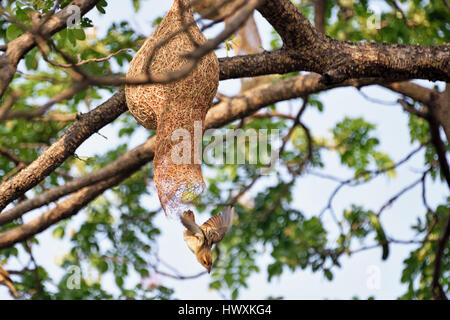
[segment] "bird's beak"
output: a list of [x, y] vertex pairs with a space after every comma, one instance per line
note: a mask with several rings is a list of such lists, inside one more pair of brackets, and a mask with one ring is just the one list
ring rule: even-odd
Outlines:
[[211, 267], [208, 267], [207, 272], [208, 270], [208, 275], [210, 273], [211, 269]]

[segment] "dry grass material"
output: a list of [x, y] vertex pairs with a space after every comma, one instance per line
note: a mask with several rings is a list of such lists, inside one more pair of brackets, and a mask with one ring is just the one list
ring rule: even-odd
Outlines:
[[[201, 143], [202, 135], [194, 135], [194, 121], [200, 121], [203, 127], [206, 113], [211, 106], [218, 87], [219, 77], [219, 63], [215, 53], [211, 52], [200, 60], [196, 67], [189, 76], [181, 80], [167, 84], [154, 84], [131, 86], [126, 86], [125, 90], [127, 103], [130, 111], [139, 123], [149, 129], [156, 129], [157, 134], [154, 164], [154, 178], [160, 201], [167, 216], [174, 217], [181, 215], [183, 211], [187, 209], [188, 201], [202, 193], [204, 188], [204, 183], [199, 162], [194, 165], [194, 158], [201, 159], [198, 150], [194, 148]], [[195, 23], [187, 32], [180, 33], [156, 51], [152, 61], [150, 59], [155, 45], [164, 39], [168, 38], [186, 24], [194, 21], [193, 14], [189, 0], [175, 0], [172, 6], [153, 34], [148, 38], [132, 60], [126, 78], [132, 78], [149, 72], [153, 75], [163, 74], [167, 72], [180, 70], [188, 61], [183, 55], [194, 50], [194, 41], [198, 44], [203, 44], [206, 40]], [[190, 164], [176, 164], [172, 158], [172, 154], [179, 141], [172, 142], [172, 133], [178, 129], [183, 129], [190, 133]], [[199, 129], [203, 133], [204, 127]]]
[[[234, 12], [236, 8], [236, 0], [230, 0], [225, 3], [226, 0], [199, 0], [194, 2], [193, 6], [195, 11], [199, 13], [203, 18], [214, 20], [224, 17], [228, 16]], [[220, 5], [220, 8], [212, 11], [214, 12], [209, 12], [209, 8], [218, 8]], [[225, 5], [221, 6], [222, 2]]]
[[[255, 20], [253, 13], [243, 26], [235, 34], [232, 43], [235, 55], [247, 55], [260, 53], [264, 51], [261, 38]], [[193, 9], [197, 12], [204, 18], [215, 20], [223, 18], [227, 26], [230, 17], [235, 13], [242, 1], [238, 0], [197, 0], [193, 2]], [[258, 76], [260, 77], [245, 78], [241, 78], [241, 92], [245, 91], [263, 84], [271, 82], [271, 76]], [[211, 11], [209, 10], [219, 7], [219, 9]]]

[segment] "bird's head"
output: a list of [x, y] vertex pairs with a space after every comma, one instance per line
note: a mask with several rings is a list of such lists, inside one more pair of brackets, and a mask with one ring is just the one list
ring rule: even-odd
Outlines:
[[205, 267], [208, 272], [209, 273], [210, 273], [212, 265], [212, 257], [210, 249], [206, 248], [203, 248], [205, 249], [199, 251], [197, 255], [197, 258], [200, 263], [201, 264]]

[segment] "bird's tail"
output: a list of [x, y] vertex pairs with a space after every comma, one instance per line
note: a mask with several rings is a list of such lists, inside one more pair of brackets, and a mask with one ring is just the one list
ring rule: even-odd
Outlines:
[[186, 210], [180, 218], [180, 220], [185, 227], [187, 229], [194, 234], [198, 234], [202, 235], [203, 234], [201, 230], [197, 224], [195, 222], [195, 218], [194, 213], [190, 210]]
[[230, 228], [234, 215], [234, 207], [230, 206], [229, 206], [225, 208], [222, 213], [222, 220], [224, 225], [228, 225]]

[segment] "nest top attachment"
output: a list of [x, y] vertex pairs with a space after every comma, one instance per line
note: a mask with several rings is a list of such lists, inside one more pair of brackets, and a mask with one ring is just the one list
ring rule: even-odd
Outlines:
[[[187, 204], [186, 199], [190, 199], [203, 193], [204, 185], [200, 165], [193, 160], [198, 158], [197, 144], [202, 137], [194, 134], [194, 123], [203, 123], [207, 112], [211, 105], [217, 90], [219, 79], [219, 65], [217, 57], [213, 51], [200, 59], [193, 70], [188, 76], [176, 81], [164, 84], [126, 85], [125, 90], [127, 103], [130, 111], [140, 124], [149, 129], [156, 130], [156, 147], [154, 163], [154, 178], [159, 198], [167, 216], [180, 216]], [[160, 75], [180, 70], [190, 61], [184, 56], [207, 41], [194, 21], [193, 12], [189, 0], [175, 0], [171, 8], [151, 36], [147, 39], [131, 61], [127, 75], [127, 79], [147, 74]], [[186, 132], [184, 141], [177, 140], [173, 141], [172, 136], [177, 132]], [[179, 32], [188, 24], [192, 25], [183, 32]], [[190, 160], [179, 163], [179, 157]], [[184, 148], [179, 148], [180, 142], [184, 143]], [[203, 124], [200, 131], [203, 133]], [[185, 147], [188, 142], [189, 148]], [[162, 41], [166, 42], [161, 46]]]

